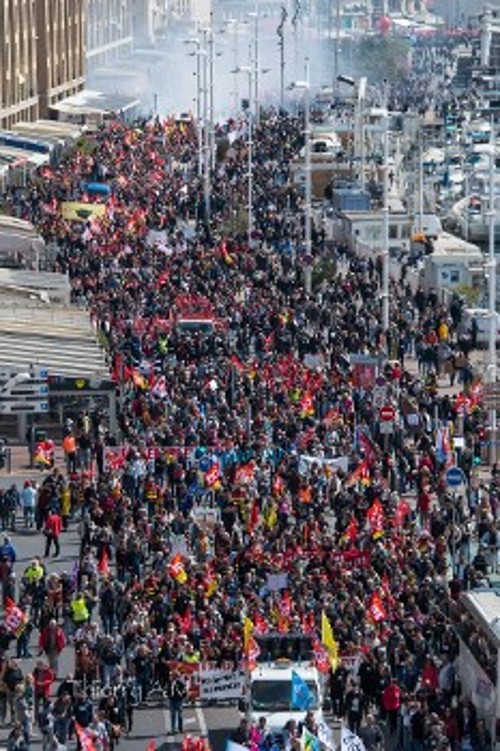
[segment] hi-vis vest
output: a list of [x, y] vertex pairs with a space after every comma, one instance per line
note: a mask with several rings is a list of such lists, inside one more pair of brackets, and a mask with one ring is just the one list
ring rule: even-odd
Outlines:
[[89, 612], [85, 601], [82, 597], [81, 599], [74, 600], [71, 604], [71, 608], [72, 618], [75, 623], [80, 623], [86, 621], [89, 617]]

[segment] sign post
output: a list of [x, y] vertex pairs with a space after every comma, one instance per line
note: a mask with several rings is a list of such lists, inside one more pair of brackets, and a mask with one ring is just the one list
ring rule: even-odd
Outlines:
[[379, 409], [379, 428], [380, 434], [384, 435], [384, 447], [385, 451], [389, 451], [389, 443], [390, 439], [389, 437], [394, 431], [394, 423], [396, 415], [395, 409], [391, 404], [387, 403]]

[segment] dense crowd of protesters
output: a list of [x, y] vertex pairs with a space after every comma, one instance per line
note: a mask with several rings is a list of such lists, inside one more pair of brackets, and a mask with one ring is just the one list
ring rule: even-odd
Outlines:
[[[157, 690], [164, 691], [172, 707], [172, 730], [182, 731], [182, 670], [198, 663], [238, 668], [243, 659], [242, 618], [249, 617], [257, 635], [268, 632], [318, 634], [322, 611], [329, 616], [343, 663], [328, 679], [333, 708], [372, 749], [380, 742], [379, 721], [402, 749], [490, 749], [489, 732], [469, 700], [460, 696], [457, 629], [464, 619], [458, 604], [460, 591], [485, 581], [496, 564], [498, 474], [482, 484], [474, 477], [484, 435], [485, 415], [469, 358], [471, 333], [461, 327], [461, 301], [446, 309], [434, 294], [391, 283], [391, 330], [381, 329], [381, 267], [376, 261], [360, 259], [335, 243], [326, 243], [320, 224], [313, 229], [314, 273], [311, 293], [303, 286], [301, 192], [291, 179], [290, 162], [303, 145], [301, 119], [270, 111], [254, 134], [254, 235], [248, 248], [244, 224], [247, 183], [247, 144], [242, 124], [230, 122], [216, 134], [220, 146], [213, 170], [210, 222], [195, 161], [197, 133], [193, 123], [153, 120], [129, 125], [117, 121], [103, 128], [33, 184], [6, 196], [4, 209], [35, 222], [47, 241], [58, 243], [57, 268], [70, 274], [73, 302], [86, 306], [105, 343], [121, 400], [119, 436], [106, 435], [104, 415], [83, 413], [66, 431], [66, 468], [53, 470], [44, 480], [0, 493], [0, 516], [5, 532], [15, 529], [16, 511], [22, 509], [22, 524], [45, 533], [45, 558], [34, 558], [15, 583], [16, 549], [8, 537], [0, 548], [0, 572], [5, 607], [16, 601], [28, 620], [15, 640], [6, 627], [0, 630], [0, 722], [14, 722], [8, 750], [27, 749], [36, 719], [48, 751], [68, 742], [78, 728], [86, 729], [99, 749], [113, 748], [123, 733], [132, 733], [134, 707]], [[73, 222], [62, 218], [61, 201], [95, 202], [86, 185], [99, 180], [110, 188], [105, 217]], [[471, 484], [453, 511], [443, 478], [458, 431], [465, 440], [456, 457]], [[381, 433], [372, 372], [356, 369], [359, 356], [378, 364], [386, 400], [397, 409], [393, 434]], [[70, 519], [78, 525], [80, 556], [72, 572], [52, 574], [48, 555], [58, 555]], [[456, 369], [467, 391], [450, 397], [437, 389], [437, 369], [457, 352], [461, 359]], [[42, 658], [32, 673], [24, 674], [21, 663], [33, 647], [33, 630]], [[57, 675], [61, 651], [73, 650], [74, 670], [70, 676]], [[237, 738], [254, 749], [255, 734], [249, 726]], [[279, 591], [268, 586], [270, 574], [286, 575]], [[417, 356], [422, 376], [404, 367]], [[297, 730], [290, 729], [287, 744], [295, 748]]]

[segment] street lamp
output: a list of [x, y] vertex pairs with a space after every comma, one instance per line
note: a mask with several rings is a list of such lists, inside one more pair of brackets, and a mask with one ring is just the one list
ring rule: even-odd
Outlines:
[[254, 115], [255, 127], [258, 127], [260, 123], [259, 100], [259, 22], [259, 15], [257, 11], [248, 13], [248, 17], [254, 20], [253, 49], [253, 65], [254, 69], [253, 74], [254, 96], [254, 108], [255, 112]]
[[248, 77], [248, 98], [247, 121], [247, 182], [247, 209], [248, 213], [247, 232], [247, 240], [249, 250], [252, 246], [253, 236], [253, 140], [252, 107], [253, 77], [255, 73], [254, 66], [241, 66], [231, 71], [236, 74], [245, 73]]
[[[496, 161], [495, 136], [495, 130], [492, 123], [490, 138], [489, 171], [489, 205], [488, 209], [489, 229], [489, 242], [488, 265], [489, 270], [488, 287], [490, 327], [489, 332], [489, 379], [492, 385], [496, 383], [497, 375], [496, 338], [497, 334], [496, 291], [496, 267], [495, 244], [495, 165]], [[496, 410], [494, 406], [490, 411], [491, 464], [496, 463], [497, 449], [496, 445], [497, 435], [497, 421]]]
[[304, 276], [304, 283], [307, 295], [311, 293], [312, 283], [312, 185], [311, 162], [310, 95], [309, 68], [309, 59], [305, 60], [305, 80], [292, 83], [289, 89], [296, 90], [302, 90], [304, 93], [304, 129], [305, 151], [305, 203], [304, 207], [305, 217], [305, 253]]
[[195, 46], [194, 52], [189, 54], [196, 56], [196, 116], [197, 144], [198, 158], [197, 162], [198, 170], [198, 176], [201, 178], [203, 174], [203, 132], [202, 109], [202, 95], [203, 91], [202, 86], [201, 65], [201, 61], [204, 60], [204, 74], [206, 69], [206, 54], [205, 50], [201, 49], [201, 40], [197, 38], [184, 39], [184, 44], [190, 44]]

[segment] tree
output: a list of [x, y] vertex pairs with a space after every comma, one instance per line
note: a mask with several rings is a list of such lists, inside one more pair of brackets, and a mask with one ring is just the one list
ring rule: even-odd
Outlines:
[[357, 66], [360, 76], [366, 76], [371, 83], [377, 84], [386, 79], [392, 84], [404, 78], [410, 67], [409, 58], [411, 46], [408, 40], [396, 36], [379, 34], [362, 37], [357, 46]]

